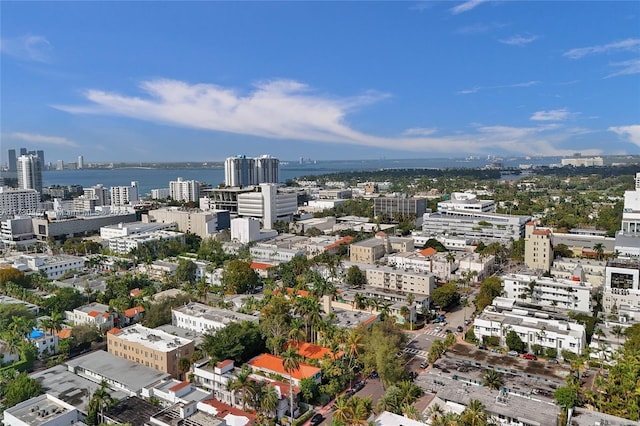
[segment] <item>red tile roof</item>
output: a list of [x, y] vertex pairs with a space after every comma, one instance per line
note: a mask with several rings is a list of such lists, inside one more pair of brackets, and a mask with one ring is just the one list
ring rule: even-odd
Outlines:
[[374, 235], [377, 237], [386, 237], [387, 235], [388, 234], [383, 231], [379, 231]]
[[[288, 378], [289, 374], [285, 370], [283, 366], [283, 358], [269, 354], [263, 354], [254, 358], [247, 363], [250, 366], [259, 369], [271, 371], [282, 375]], [[292, 371], [291, 376], [295, 379], [311, 378], [321, 372], [321, 369], [307, 364], [300, 363], [299, 369]]]
[[97, 311], [90, 311], [88, 314], [88, 316], [93, 317], [97, 317], [100, 313]]
[[70, 338], [72, 334], [72, 329], [70, 328], [66, 328], [57, 332], [58, 337], [61, 339], [63, 339]]
[[[298, 343], [290, 342], [288, 347], [293, 347], [297, 348], [297, 353], [305, 358], [316, 359], [323, 359], [325, 355], [332, 359], [334, 358], [334, 356], [330, 349], [325, 347], [313, 344], [306, 342], [302, 342]], [[339, 358], [344, 354], [341, 350], [335, 355]]]
[[275, 266], [267, 263], [253, 262], [251, 262], [250, 267], [253, 269], [267, 270], [274, 267]]
[[437, 253], [437, 252], [438, 251], [433, 248], [429, 247], [424, 249], [419, 252], [422, 256], [427, 257], [431, 256]]
[[188, 381], [184, 381], [180, 383], [175, 385], [168, 389], [171, 391], [174, 392], [180, 391], [179, 390], [184, 388], [190, 385], [191, 383]]
[[130, 290], [130, 296], [132, 297], [136, 297], [142, 294], [142, 290], [141, 290], [137, 288], [135, 289]]
[[344, 244], [350, 244], [354, 239], [355, 238], [350, 236], [346, 236], [341, 239], [324, 247], [325, 250], [329, 250], [337, 247]]
[[122, 330], [116, 327], [113, 328], [106, 332], [109, 334], [116, 335], [120, 333]]
[[[303, 297], [307, 297], [309, 296], [309, 292], [305, 290], [296, 290], [295, 293], [298, 296]], [[289, 287], [285, 290], [290, 297], [294, 294], [294, 289]], [[279, 294], [281, 290], [277, 289], [272, 293], [276, 294]]]
[[549, 235], [551, 234], [551, 230], [547, 229], [537, 229], [533, 231], [533, 234], [538, 235]]
[[132, 318], [136, 316], [137, 314], [145, 312], [145, 310], [143, 306], [136, 306], [138, 307], [131, 308], [124, 311], [124, 315], [129, 318]]

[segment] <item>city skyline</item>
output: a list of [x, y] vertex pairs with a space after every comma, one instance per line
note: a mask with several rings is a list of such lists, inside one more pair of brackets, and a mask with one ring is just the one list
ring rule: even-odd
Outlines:
[[50, 162], [74, 160], [82, 154], [85, 162], [118, 161], [220, 161], [239, 154], [255, 157], [265, 153], [287, 160], [303, 157], [316, 160], [504, 155], [640, 154], [640, 2], [496, 2], [473, 0], [465, 2], [240, 3], [220, 2], [171, 3], [167, 2], [68, 3], [64, 2], [2, 2], [1, 44], [2, 123], [0, 163], [7, 164], [7, 150], [24, 146], [46, 151]]

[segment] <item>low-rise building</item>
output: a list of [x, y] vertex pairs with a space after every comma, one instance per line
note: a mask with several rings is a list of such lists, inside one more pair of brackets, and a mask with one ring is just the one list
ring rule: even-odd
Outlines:
[[109, 306], [95, 302], [76, 308], [72, 311], [66, 311], [65, 314], [66, 320], [69, 321], [75, 325], [88, 324], [92, 325], [104, 332], [114, 327], [114, 320], [116, 315]]
[[0, 185], [0, 215], [4, 216], [34, 213], [38, 210], [40, 199], [40, 195], [36, 189], [15, 189]]
[[435, 275], [429, 272], [414, 272], [386, 266], [379, 266], [381, 267], [370, 268], [366, 270], [366, 274], [367, 284], [374, 288], [397, 291], [408, 293], [424, 295], [430, 295], [435, 288]]
[[60, 254], [51, 256], [41, 255], [24, 255], [14, 261], [14, 264], [19, 265], [26, 265], [32, 272], [45, 274], [48, 280], [58, 279], [71, 271], [76, 271], [78, 272], [84, 270], [84, 258], [76, 256]]
[[57, 354], [58, 352], [58, 347], [59, 339], [58, 335], [48, 331], [33, 329], [27, 336], [27, 338], [36, 348], [38, 352], [38, 356], [40, 357]]
[[174, 207], [167, 207], [149, 211], [148, 214], [143, 216], [143, 221], [167, 224], [176, 224], [179, 231], [195, 234], [203, 238], [207, 238], [216, 233], [224, 229], [229, 229], [231, 225], [229, 212], [225, 210], [209, 210], [205, 211], [198, 209], [193, 209]]
[[374, 216], [385, 214], [391, 217], [399, 214], [402, 215], [413, 215], [417, 218], [420, 218], [427, 210], [427, 198], [403, 197], [379, 197], [374, 199]]
[[582, 281], [577, 277], [571, 279], [551, 278], [523, 273], [509, 274], [502, 276], [504, 295], [505, 298], [514, 299], [520, 299], [542, 307], [544, 306], [590, 314], [591, 312], [591, 295], [593, 288], [590, 283]]
[[159, 230], [145, 233], [116, 238], [112, 238], [108, 240], [108, 249], [119, 254], [126, 254], [142, 245], [158, 241], [170, 240], [174, 239], [183, 242], [185, 237], [183, 233], [165, 230]]
[[434, 237], [440, 235], [463, 237], [483, 241], [489, 241], [493, 240], [507, 242], [512, 240], [517, 240], [525, 235], [525, 224], [530, 221], [531, 216], [524, 216], [490, 213], [463, 211], [458, 210], [452, 211], [446, 210], [433, 213], [424, 213], [422, 228], [424, 234]]
[[515, 305], [515, 299], [496, 298], [493, 303], [475, 318], [473, 331], [478, 339], [489, 338], [498, 338], [501, 345], [505, 346], [507, 334], [512, 330], [516, 332], [527, 348], [531, 351], [532, 345], [539, 345], [545, 348], [555, 349], [559, 357], [564, 349], [580, 355], [586, 344], [586, 334], [584, 326], [567, 319], [556, 319], [556, 315], [532, 309], [525, 309]]
[[77, 408], [49, 394], [44, 394], [29, 399], [5, 410], [3, 422], [4, 426], [52, 426], [73, 425], [86, 419]]
[[604, 286], [605, 278], [606, 262], [586, 259], [566, 258], [555, 258], [551, 270], [551, 275], [558, 278], [569, 279], [575, 279], [572, 277], [578, 277], [581, 281], [585, 281], [589, 283], [595, 288]]
[[0, 294], [0, 305], [9, 304], [18, 304], [22, 305], [27, 309], [37, 315], [40, 311], [40, 307], [36, 305], [29, 302], [24, 301], [20, 299], [14, 298], [10, 296]]
[[458, 192], [453, 192], [448, 200], [438, 202], [437, 207], [438, 211], [463, 211], [476, 212], [491, 213], [496, 211], [496, 206], [494, 200], [481, 200], [477, 198], [476, 194], [466, 192], [462, 193]]
[[299, 387], [302, 379], [308, 378], [313, 380], [320, 385], [321, 381], [321, 369], [304, 363], [300, 363], [299, 368], [290, 373], [283, 367], [283, 358], [281, 357], [269, 354], [262, 354], [250, 360], [247, 365], [255, 371], [260, 371], [264, 373], [283, 377], [288, 380], [291, 379], [294, 384]]
[[121, 329], [115, 328], [107, 332], [107, 345], [109, 353], [168, 374], [177, 379], [181, 373], [178, 368], [178, 361], [182, 358], [190, 358], [194, 351], [194, 341], [171, 335], [162, 331], [148, 328], [138, 324]]
[[105, 240], [110, 240], [116, 238], [126, 237], [136, 235], [149, 233], [157, 231], [173, 229], [177, 227], [176, 223], [147, 223], [139, 221], [140, 222], [120, 223], [113, 225], [104, 226], [100, 228], [100, 237]]
[[260, 243], [250, 247], [249, 249], [252, 259], [260, 261], [277, 262], [287, 262], [291, 260], [296, 256], [305, 256], [304, 250], [298, 249], [280, 247], [274, 244]]
[[189, 303], [172, 309], [172, 325], [200, 333], [215, 333], [216, 330], [223, 328], [229, 324], [235, 322], [245, 321], [258, 322], [258, 317], [244, 314], [225, 309], [217, 308], [206, 305], [196, 302]]
[[17, 216], [15, 217], [0, 221], [0, 243], [10, 247], [26, 247], [37, 242], [33, 228], [32, 218], [28, 216]]

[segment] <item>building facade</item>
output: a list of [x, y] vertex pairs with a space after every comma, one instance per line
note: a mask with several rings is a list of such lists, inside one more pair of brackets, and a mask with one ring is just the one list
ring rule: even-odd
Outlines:
[[110, 188], [111, 206], [122, 206], [131, 205], [137, 203], [139, 199], [138, 186], [138, 182], [132, 181], [130, 186], [114, 186]]
[[405, 293], [424, 295], [430, 295], [435, 288], [435, 275], [428, 272], [410, 272], [395, 268], [382, 266], [380, 267], [370, 268], [366, 270], [367, 285], [379, 289], [398, 291]]
[[225, 185], [233, 187], [240, 186], [257, 185], [261, 183], [279, 183], [279, 160], [266, 154], [256, 158], [248, 158], [244, 155], [240, 155], [235, 157], [230, 157], [225, 160]]
[[173, 200], [185, 202], [198, 202], [200, 195], [200, 183], [194, 180], [189, 180], [185, 181], [182, 177], [178, 177], [176, 181], [170, 181], [169, 186], [169, 197]]
[[174, 326], [190, 330], [201, 334], [210, 333], [215, 333], [216, 330], [223, 328], [229, 324], [234, 322], [245, 321], [258, 322], [258, 317], [244, 314], [224, 309], [216, 308], [196, 302], [189, 303], [172, 309], [172, 323]]
[[13, 189], [8, 187], [0, 186], [0, 215], [12, 215], [19, 214], [34, 213], [38, 210], [40, 198], [40, 193], [35, 189]]
[[178, 361], [182, 358], [191, 358], [194, 351], [194, 341], [175, 336], [159, 330], [150, 329], [139, 324], [136, 324], [123, 329], [112, 329], [107, 334], [107, 345], [109, 353], [168, 374], [177, 379], [181, 374], [178, 368]]
[[477, 199], [476, 195], [471, 193], [465, 193], [453, 192], [448, 200], [439, 202], [437, 205], [438, 211], [464, 211], [473, 212], [492, 213], [496, 211], [496, 206], [494, 200], [481, 200]]
[[504, 241], [517, 240], [525, 235], [525, 224], [532, 219], [528, 216], [509, 215], [493, 213], [488, 213], [461, 211], [441, 211], [433, 213], [425, 213], [423, 217], [423, 224], [422, 226], [423, 234], [433, 237], [439, 235], [453, 236], [483, 240], [491, 240]]
[[[612, 259], [608, 261], [605, 274], [605, 283], [602, 302], [605, 313], [610, 314], [619, 315], [627, 321], [627, 317], [640, 322], [640, 259]], [[620, 314], [626, 312], [626, 317]]]
[[40, 194], [42, 194], [42, 172], [43, 164], [38, 156], [33, 154], [28, 154], [26, 155], [22, 155], [17, 158], [18, 187], [21, 189], [31, 189], [35, 190]]
[[518, 274], [509, 274], [502, 276], [504, 297], [511, 299], [521, 300], [527, 302], [540, 306], [544, 306], [590, 314], [592, 312], [591, 303], [591, 295], [593, 288], [590, 283], [579, 280], [579, 276], [574, 279], [551, 278], [534, 275]]
[[403, 197], [380, 197], [374, 199], [374, 215], [386, 214], [392, 217], [395, 215], [413, 215], [417, 218], [420, 218], [427, 210], [427, 198]]
[[532, 221], [526, 224], [525, 239], [525, 250], [524, 261], [526, 266], [531, 269], [549, 272], [554, 259], [552, 244], [552, 233], [550, 229], [546, 228], [538, 228]]

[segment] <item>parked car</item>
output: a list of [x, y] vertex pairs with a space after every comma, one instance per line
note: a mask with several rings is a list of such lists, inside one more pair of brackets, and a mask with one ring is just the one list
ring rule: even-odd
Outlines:
[[442, 331], [442, 327], [436, 327], [435, 330], [435, 332], [439, 332]]
[[465, 326], [469, 326], [467, 325], [471, 324], [472, 321], [468, 319], [467, 318], [464, 322]]
[[358, 381], [353, 387], [356, 392], [362, 390], [365, 386], [366, 383], [363, 381]]
[[451, 334], [454, 332], [450, 329], [446, 329], [445, 331], [447, 334]]
[[463, 330], [464, 330], [462, 326], [458, 326], [457, 329], [458, 332], [463, 332]]
[[433, 323], [439, 323], [442, 321], [438, 318], [437, 318], [433, 320]]
[[318, 425], [325, 419], [323, 415], [319, 413], [317, 413], [311, 418], [310, 425], [314, 426]]
[[479, 346], [478, 344], [478, 349], [482, 350], [486, 350], [487, 349], [485, 345], [484, 344], [480, 344]]
[[424, 369], [425, 368], [429, 365], [427, 361], [425, 360], [426, 361], [422, 361], [422, 364], [421, 362], [420, 367]]
[[520, 354], [517, 351], [513, 350], [506, 353], [510, 356], [514, 356], [516, 357]]
[[547, 362], [547, 363], [552, 364], [559, 364], [559, 361], [557, 359], [553, 358], [552, 359], [548, 359]]
[[370, 378], [374, 378], [372, 379], [378, 378], [378, 373], [375, 371], [374, 371], [370, 374]]
[[537, 360], [537, 357], [535, 355], [527, 353], [528, 354], [523, 354], [522, 357], [528, 360]]

